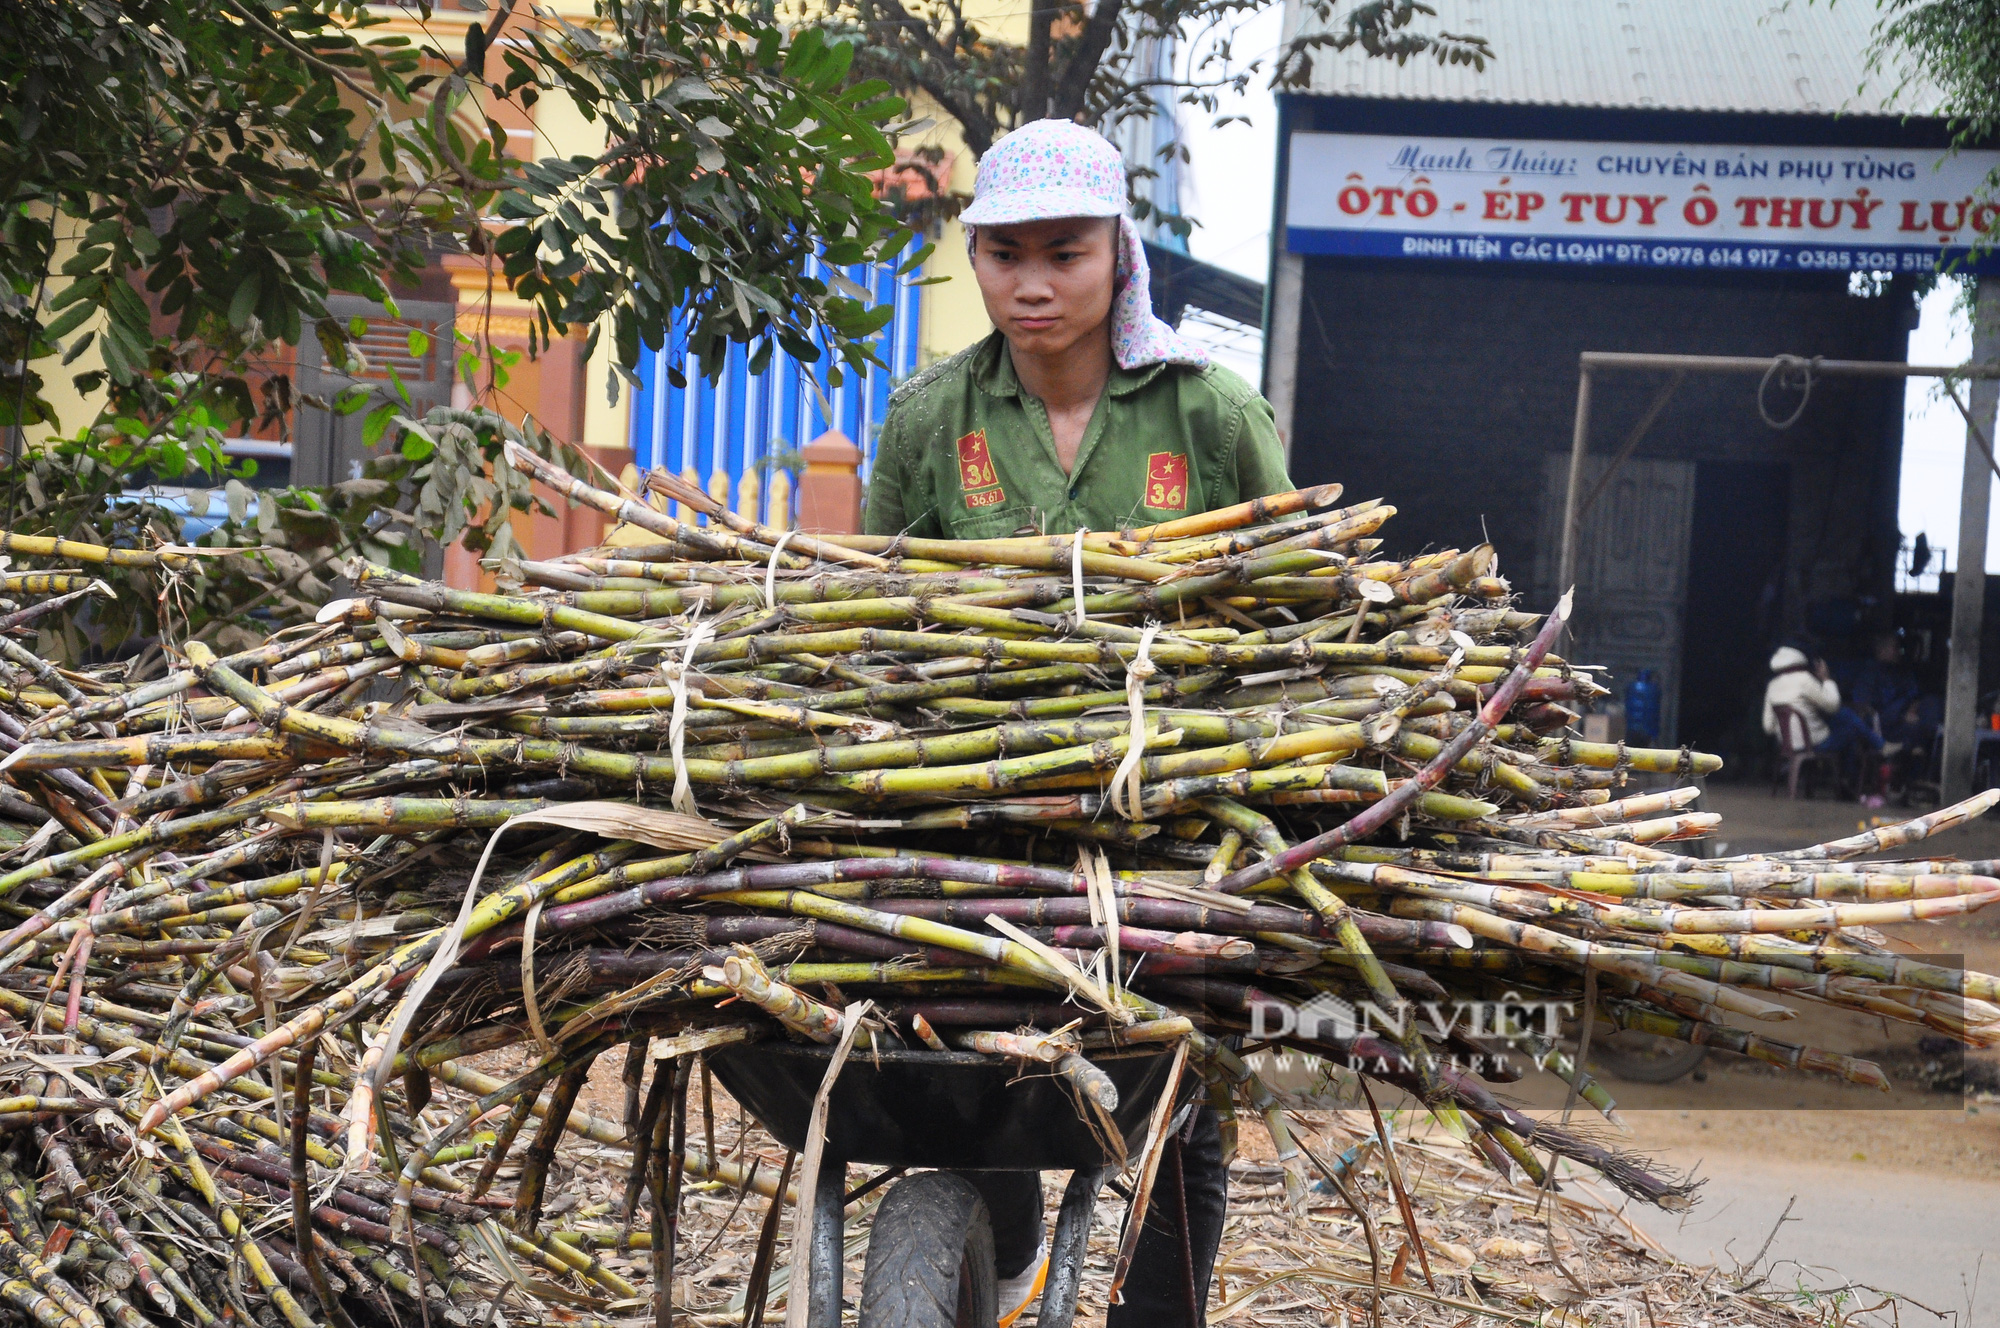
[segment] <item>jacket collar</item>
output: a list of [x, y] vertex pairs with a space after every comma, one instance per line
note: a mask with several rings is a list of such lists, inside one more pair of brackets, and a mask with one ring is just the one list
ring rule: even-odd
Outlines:
[[[1024, 395], [1003, 335], [995, 330], [981, 344], [973, 359], [972, 376], [979, 388], [990, 396], [1019, 398]], [[1116, 397], [1125, 396], [1145, 386], [1167, 366], [1157, 361], [1129, 370], [1113, 364], [1106, 388], [1107, 394]]]

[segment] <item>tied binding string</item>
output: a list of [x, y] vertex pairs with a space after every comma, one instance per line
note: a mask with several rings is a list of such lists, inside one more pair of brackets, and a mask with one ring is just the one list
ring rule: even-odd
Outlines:
[[1078, 528], [1074, 538], [1072, 556], [1073, 608], [1074, 629], [1080, 631], [1086, 622], [1083, 564], [1084, 540], [1089, 528]]
[[699, 649], [714, 633], [713, 624], [696, 622], [687, 636], [681, 656], [664, 667], [665, 679], [672, 696], [672, 707], [669, 731], [670, 748], [674, 777], [671, 805], [678, 811], [691, 816], [697, 813], [684, 762], [684, 741], [688, 707], [687, 673]]
[[767, 612], [776, 612], [775, 582], [780, 559], [787, 543], [799, 532], [794, 529], [784, 532], [774, 546], [767, 567], [764, 585], [764, 594]]
[[[1142, 631], [1135, 654], [1126, 671], [1126, 689], [1130, 720], [1130, 737], [1127, 751], [1112, 778], [1110, 794], [1114, 810], [1133, 821], [1142, 820], [1140, 764], [1146, 749], [1144, 702], [1143, 692], [1146, 682], [1156, 675], [1158, 669], [1149, 658], [1151, 644], [1161, 628], [1159, 623], [1148, 623]], [[1119, 805], [1122, 791], [1125, 805]]]

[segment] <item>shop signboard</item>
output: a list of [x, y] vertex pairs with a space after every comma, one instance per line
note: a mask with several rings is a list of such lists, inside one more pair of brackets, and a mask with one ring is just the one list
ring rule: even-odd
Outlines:
[[1987, 187], [2000, 152], [1894, 148], [1824, 148], [1503, 139], [1299, 132], [1290, 137], [1285, 239], [1290, 252], [1444, 260], [1745, 270], [1922, 273], [1943, 266], [2000, 271], [2000, 255], [1967, 256], [2000, 239], [2000, 197]]

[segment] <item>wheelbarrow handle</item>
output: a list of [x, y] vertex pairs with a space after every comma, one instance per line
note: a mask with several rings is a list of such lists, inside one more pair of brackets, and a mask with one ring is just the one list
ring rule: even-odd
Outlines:
[[1089, 1230], [1097, 1197], [1112, 1168], [1075, 1170], [1066, 1188], [1058, 1212], [1050, 1256], [1050, 1265], [1041, 1300], [1037, 1328], [1070, 1328], [1076, 1313]]
[[844, 1217], [847, 1166], [842, 1158], [823, 1154], [820, 1164], [813, 1204], [809, 1246], [811, 1297], [807, 1321], [811, 1328], [840, 1328], [844, 1271]]

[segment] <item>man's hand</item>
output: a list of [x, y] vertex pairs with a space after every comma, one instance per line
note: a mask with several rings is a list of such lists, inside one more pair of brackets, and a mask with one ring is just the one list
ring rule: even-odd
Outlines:
[[1826, 661], [1822, 658], [1816, 658], [1812, 664], [1812, 672], [1814, 677], [1824, 683], [1830, 679], [1830, 669]]

